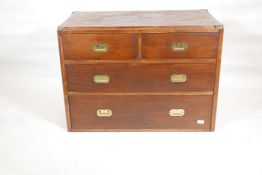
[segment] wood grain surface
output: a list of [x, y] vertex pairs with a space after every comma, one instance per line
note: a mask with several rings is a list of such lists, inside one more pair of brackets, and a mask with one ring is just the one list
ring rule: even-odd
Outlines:
[[[207, 10], [196, 10], [180, 11], [155, 11], [99, 12], [74, 12], [63, 24], [58, 27], [58, 34], [65, 102], [67, 118], [67, 126], [69, 131], [214, 131], [215, 126], [221, 58], [223, 34], [223, 25], [210, 15]], [[188, 44], [187, 50], [182, 52], [174, 52], [169, 48], [173, 42], [183, 42]], [[187, 82], [173, 83], [169, 80], [172, 74], [187, 74]], [[94, 75], [109, 75], [110, 81], [105, 84], [98, 84], [94, 82]], [[181, 117], [170, 117], [169, 110], [173, 108], [184, 109], [186, 114]], [[107, 118], [98, 117], [96, 113], [98, 109], [112, 109], [112, 116]], [[95, 52], [91, 49], [93, 44], [106, 44], [109, 48], [107, 52]], [[197, 120], [204, 122], [200, 125]]]
[[218, 46], [217, 56], [216, 71], [215, 75], [214, 90], [213, 89], [214, 95], [213, 103], [212, 116], [211, 127], [211, 131], [214, 131], [215, 129], [216, 117], [217, 109], [218, 95], [219, 85], [220, 71], [221, 61], [222, 53], [222, 49], [223, 39], [224, 29], [220, 29], [219, 31]]
[[[76, 64], [72, 65], [69, 64], [65, 65], [66, 69], [68, 85], [68, 91], [71, 92], [189, 92], [191, 91], [196, 92], [213, 91], [214, 85], [215, 64], [122, 64], [101, 64], [95, 65], [89, 64], [85, 65], [81, 64], [81, 65]], [[108, 75], [110, 78], [110, 82], [105, 84], [101, 84], [95, 83], [93, 79], [95, 75]], [[187, 80], [184, 82], [171, 82], [170, 78], [172, 74], [184, 74], [187, 76]]]
[[[181, 59], [185, 58], [190, 59], [216, 59], [218, 33], [170, 33], [150, 34], [144, 33], [146, 34], [142, 34], [142, 40], [143, 44], [142, 49], [142, 57], [145, 59], [160, 59], [158, 58], [167, 59]], [[188, 44], [188, 50], [175, 52], [171, 50], [171, 44], [174, 42], [184, 42]]]
[[110, 11], [104, 12], [73, 12], [71, 16], [61, 25], [58, 27], [61, 29], [65, 29], [72, 28], [73, 30], [76, 28], [94, 28], [125, 27], [131, 28], [134, 27], [148, 27], [152, 28], [157, 27], [180, 27], [195, 28], [193, 27], [213, 28], [216, 26], [221, 26], [221, 23], [216, 20], [213, 16], [209, 14], [207, 10], [166, 10], [161, 11], [114, 11], [108, 12]]
[[[87, 59], [91, 59], [117, 60], [121, 59], [121, 60], [137, 58], [137, 34], [63, 34], [63, 47], [64, 51], [65, 59], [76, 60]], [[105, 44], [109, 47], [107, 52], [94, 52], [92, 48], [93, 44]]]
[[[87, 96], [78, 95], [80, 96], [69, 96], [70, 109], [71, 113], [72, 127], [74, 129], [153, 129], [159, 129], [163, 128], [168, 129], [210, 129], [211, 114], [212, 108], [212, 96], [139, 96]], [[169, 116], [169, 110], [174, 108], [180, 108], [185, 110], [185, 115], [180, 117], [173, 117]], [[107, 118], [102, 118], [97, 116], [96, 113], [98, 109], [112, 109], [112, 116]], [[197, 124], [197, 120], [205, 120], [205, 124], [201, 125]]]

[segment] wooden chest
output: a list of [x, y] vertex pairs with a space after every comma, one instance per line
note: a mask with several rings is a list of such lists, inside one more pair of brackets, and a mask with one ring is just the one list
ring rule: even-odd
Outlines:
[[63, 24], [58, 27], [58, 34], [67, 121], [68, 131], [213, 131], [215, 127], [216, 112], [223, 32], [223, 26], [205, 10], [190, 10], [188, 11], [148, 11], [126, 12], [74, 12]]

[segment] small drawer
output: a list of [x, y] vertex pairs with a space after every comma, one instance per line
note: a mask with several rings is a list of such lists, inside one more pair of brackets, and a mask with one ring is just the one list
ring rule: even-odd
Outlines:
[[195, 91], [200, 92], [209, 91], [213, 91], [214, 86], [215, 64], [169, 64], [165, 63], [159, 64], [120, 64], [65, 64], [68, 83], [68, 92], [184, 92]]
[[213, 96], [167, 96], [155, 95], [143, 96], [139, 95], [129, 96], [107, 95], [98, 96], [96, 95], [78, 95], [74, 96], [69, 96], [69, 100], [70, 108], [72, 129], [99, 129], [103, 130], [108, 129], [171, 129], [210, 130], [212, 104]]
[[137, 57], [137, 34], [63, 34], [63, 46], [64, 56], [66, 60], [118, 60], [133, 59]]
[[218, 33], [158, 33], [151, 34], [142, 34], [142, 55], [144, 59], [216, 59], [217, 47]]

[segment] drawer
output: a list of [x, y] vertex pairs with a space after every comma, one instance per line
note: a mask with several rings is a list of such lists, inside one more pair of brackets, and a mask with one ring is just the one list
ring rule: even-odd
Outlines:
[[213, 96], [167, 96], [155, 95], [143, 96], [139, 95], [131, 96], [105, 95], [100, 96], [94, 95], [78, 95], [76, 96], [69, 96], [69, 100], [70, 108], [72, 129], [147, 129], [190, 129], [209, 130], [210, 128], [212, 104]]
[[165, 63], [159, 64], [123, 64], [65, 64], [68, 90], [70, 92], [169, 92], [208, 91], [213, 91], [214, 86], [215, 64], [169, 64]]
[[64, 55], [65, 59], [69, 60], [97, 60], [95, 59], [102, 60], [119, 60], [132, 59], [137, 57], [137, 34], [63, 34], [62, 40], [63, 42], [63, 47]]
[[216, 59], [218, 37], [218, 33], [157, 33], [152, 34], [148, 33], [142, 35], [142, 43], [143, 41], [142, 54], [144, 59]]

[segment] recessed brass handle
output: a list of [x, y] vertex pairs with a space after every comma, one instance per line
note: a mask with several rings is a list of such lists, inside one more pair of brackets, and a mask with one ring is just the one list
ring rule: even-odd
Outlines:
[[108, 109], [98, 109], [97, 112], [97, 116], [100, 117], [108, 117], [112, 116], [112, 110]]
[[172, 51], [176, 52], [185, 51], [188, 49], [188, 44], [185, 42], [173, 42], [170, 47]]
[[92, 46], [92, 50], [95, 52], [107, 52], [109, 48], [107, 44], [101, 43], [97, 44], [93, 44]]
[[185, 74], [172, 74], [170, 78], [170, 81], [174, 83], [181, 82], [186, 82], [187, 78], [187, 75]]
[[173, 117], [173, 116], [176, 117], [184, 116], [185, 114], [185, 110], [183, 109], [172, 109], [169, 111], [169, 115]]
[[110, 79], [111, 78], [107, 75], [95, 75], [94, 78], [93, 77], [95, 83], [102, 84], [109, 83]]

